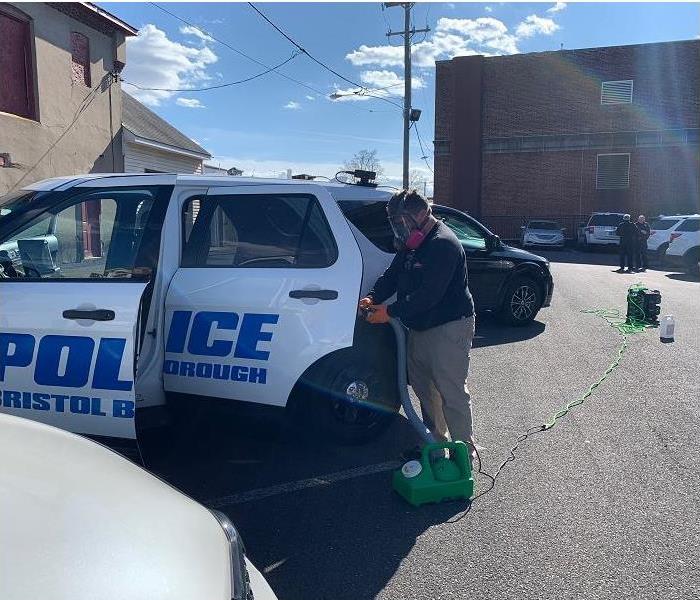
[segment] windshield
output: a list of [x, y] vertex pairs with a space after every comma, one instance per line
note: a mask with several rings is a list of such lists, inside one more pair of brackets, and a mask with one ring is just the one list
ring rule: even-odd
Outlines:
[[621, 222], [623, 218], [623, 214], [598, 214], [596, 215], [592, 215], [589, 221], [588, 226], [617, 226]]
[[558, 223], [549, 221], [533, 221], [528, 224], [528, 229], [539, 230], [560, 230], [561, 226]]
[[6, 217], [12, 213], [24, 207], [28, 206], [37, 194], [36, 191], [19, 190], [0, 197], [0, 222]]
[[674, 225], [678, 223], [679, 219], [658, 219], [653, 221], [650, 228], [653, 230], [667, 230], [674, 226]]

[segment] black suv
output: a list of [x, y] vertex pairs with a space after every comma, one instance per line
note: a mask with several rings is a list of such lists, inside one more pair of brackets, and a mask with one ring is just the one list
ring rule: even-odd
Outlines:
[[[514, 325], [525, 325], [533, 320], [540, 308], [550, 306], [554, 286], [548, 262], [545, 258], [505, 244], [494, 234], [475, 219], [456, 209], [439, 205], [432, 205], [433, 214], [452, 229], [464, 247], [468, 265], [469, 288], [474, 298], [477, 311], [491, 311], [498, 314], [505, 322]], [[338, 204], [348, 220], [381, 251], [394, 254], [393, 235], [386, 216], [386, 201], [374, 199], [365, 201], [341, 200]]]

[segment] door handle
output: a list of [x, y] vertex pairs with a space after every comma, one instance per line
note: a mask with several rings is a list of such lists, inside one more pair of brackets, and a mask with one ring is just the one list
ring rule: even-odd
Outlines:
[[115, 319], [115, 313], [113, 310], [103, 309], [87, 310], [73, 309], [71, 310], [65, 310], [62, 314], [63, 318], [72, 320], [81, 319], [99, 321], [110, 321]]
[[289, 297], [295, 299], [307, 299], [330, 300], [334, 300], [338, 298], [338, 292], [334, 290], [323, 289], [319, 290], [305, 289], [299, 290], [291, 290], [289, 293]]

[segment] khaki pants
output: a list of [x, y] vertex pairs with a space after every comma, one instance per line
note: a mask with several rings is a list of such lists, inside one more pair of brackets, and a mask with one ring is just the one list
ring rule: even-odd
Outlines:
[[448, 441], [448, 429], [452, 439], [474, 443], [472, 414], [470, 394], [466, 383], [469, 366], [469, 354], [475, 330], [475, 317], [470, 317], [454, 321], [423, 331], [409, 331], [407, 353], [409, 382], [420, 401], [424, 422], [438, 441]]

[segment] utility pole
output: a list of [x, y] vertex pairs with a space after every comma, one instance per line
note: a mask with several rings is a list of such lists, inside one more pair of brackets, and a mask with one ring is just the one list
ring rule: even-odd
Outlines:
[[[411, 10], [414, 4], [409, 2], [384, 2], [385, 8], [400, 6], [404, 8], [404, 27], [403, 31], [392, 32], [392, 31], [387, 32], [387, 37], [398, 35], [403, 35], [404, 39], [404, 101], [403, 116], [404, 120], [403, 139], [403, 188], [407, 190], [409, 183], [410, 143], [410, 124], [412, 119], [411, 98], [411, 38], [415, 33], [429, 32], [430, 28], [419, 29], [411, 28]], [[412, 120], [418, 120], [417, 117]]]

